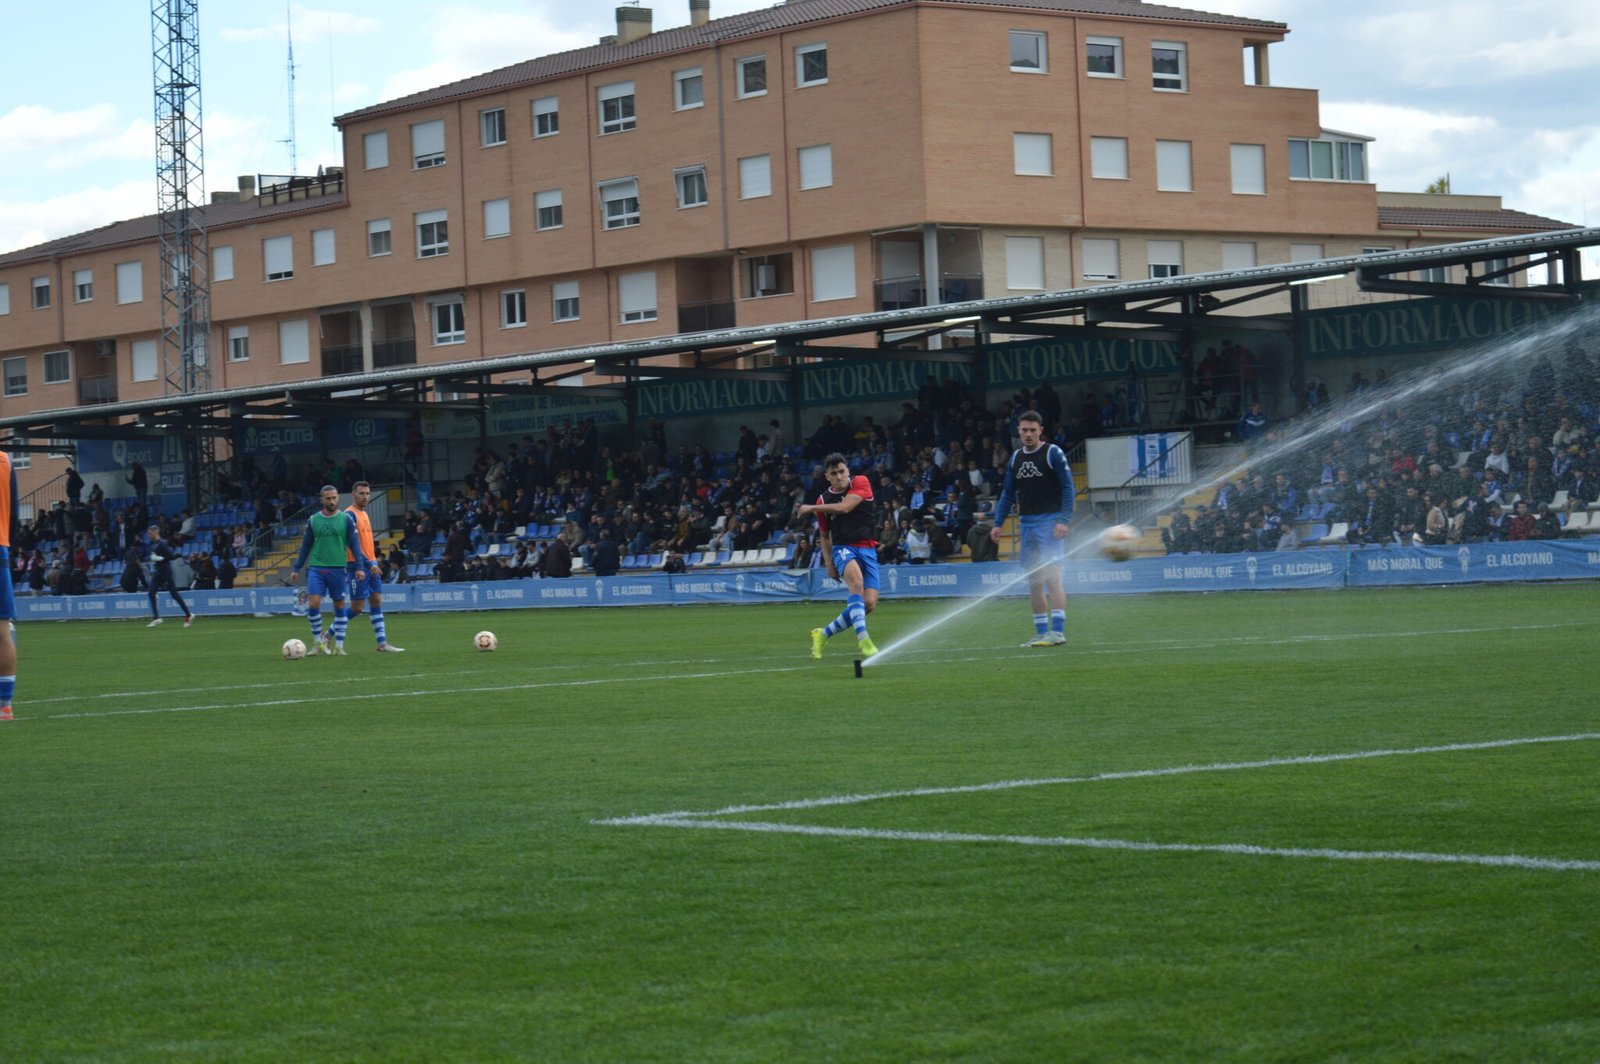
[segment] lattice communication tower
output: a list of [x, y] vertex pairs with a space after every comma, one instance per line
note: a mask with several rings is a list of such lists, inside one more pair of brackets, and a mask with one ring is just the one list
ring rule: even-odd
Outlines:
[[[210, 390], [209, 245], [203, 208], [205, 203], [198, 9], [199, 0], [152, 0], [152, 23], [162, 322], [162, 353], [165, 394], [190, 394]], [[212, 497], [216, 486], [215, 438], [204, 434], [184, 436], [184, 454], [191, 504]]]

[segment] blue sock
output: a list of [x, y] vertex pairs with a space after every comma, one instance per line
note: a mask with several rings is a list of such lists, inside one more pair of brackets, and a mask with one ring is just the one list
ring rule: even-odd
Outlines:
[[858, 640], [867, 637], [866, 613], [862, 596], [852, 594], [847, 598], [846, 614], [848, 615]]
[[347, 606], [343, 608], [336, 608], [333, 626], [333, 633], [335, 641], [338, 645], [344, 645], [349, 619], [351, 613], [351, 609]]
[[373, 607], [368, 614], [378, 645], [383, 645], [387, 643], [384, 618], [381, 608]]
[[1033, 620], [1037, 635], [1044, 635], [1049, 631], [1048, 622], [1049, 618], [1047, 614], [1033, 614]]
[[824, 628], [824, 635], [829, 638], [851, 628], [853, 623], [848, 604], [836, 618]]
[[1052, 610], [1050, 614], [1050, 628], [1052, 631], [1064, 634], [1066, 614], [1064, 610]]
[[307, 617], [310, 625], [311, 638], [313, 643], [320, 641], [323, 629], [322, 616], [320, 608], [310, 608], [307, 613]]
[[15, 675], [0, 676], [0, 706], [10, 706], [13, 700], [15, 687]]

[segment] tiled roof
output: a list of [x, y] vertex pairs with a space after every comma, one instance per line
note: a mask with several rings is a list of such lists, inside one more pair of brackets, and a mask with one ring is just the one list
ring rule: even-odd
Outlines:
[[[915, 5], [916, 0], [793, 0], [773, 7], [710, 21], [701, 26], [681, 26], [662, 30], [625, 45], [601, 44], [541, 57], [341, 115], [334, 122], [340, 124], [389, 112], [408, 110], [574, 74], [580, 72], [793, 28], [811, 23]], [[1036, 10], [1063, 14], [1114, 17], [1257, 29], [1276, 34], [1287, 32], [1286, 24], [1129, 0], [989, 0], [940, 0], [941, 5]]]
[[1394, 207], [1378, 206], [1378, 221], [1380, 227], [1439, 229], [1474, 231], [1540, 232], [1576, 228], [1574, 224], [1510, 209], [1488, 210], [1418, 207]]
[[[158, 214], [150, 215], [117, 222], [27, 248], [0, 255], [0, 267], [131, 244], [153, 242], [159, 238]], [[217, 230], [229, 225], [255, 222], [311, 210], [344, 205], [346, 201], [342, 194], [260, 206], [254, 197], [239, 201], [225, 201], [197, 207], [198, 221], [209, 230]]]

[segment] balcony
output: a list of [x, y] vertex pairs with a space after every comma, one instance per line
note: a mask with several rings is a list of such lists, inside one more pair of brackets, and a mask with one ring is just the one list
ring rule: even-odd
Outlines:
[[260, 206], [343, 193], [344, 171], [342, 167], [330, 167], [314, 176], [274, 175], [258, 175], [259, 188], [257, 199]]
[[115, 374], [104, 375], [83, 377], [78, 380], [79, 405], [93, 405], [118, 402], [118, 380]]
[[416, 365], [416, 347], [414, 338], [404, 338], [379, 341], [373, 342], [373, 369], [380, 369], [397, 366]]
[[893, 310], [914, 308], [924, 306], [926, 302], [924, 283], [920, 276], [883, 279], [875, 282], [876, 310]]
[[363, 372], [363, 354], [361, 345], [349, 345], [324, 347], [322, 351], [322, 373], [323, 377]]
[[735, 304], [730, 301], [710, 301], [696, 303], [682, 304], [678, 305], [678, 332], [689, 333], [731, 328], [736, 324]]

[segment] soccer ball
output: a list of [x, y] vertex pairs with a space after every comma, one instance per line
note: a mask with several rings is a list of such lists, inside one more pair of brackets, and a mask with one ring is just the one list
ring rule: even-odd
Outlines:
[[282, 655], [285, 660], [300, 660], [305, 658], [307, 654], [307, 646], [303, 641], [297, 638], [292, 638], [285, 641], [282, 646]]
[[1122, 562], [1129, 560], [1133, 554], [1135, 545], [1142, 535], [1141, 531], [1136, 527], [1128, 524], [1121, 524], [1108, 528], [1101, 536], [1101, 553], [1111, 561]]
[[473, 645], [478, 651], [489, 652], [496, 650], [498, 644], [495, 634], [489, 631], [481, 631], [474, 636]]

